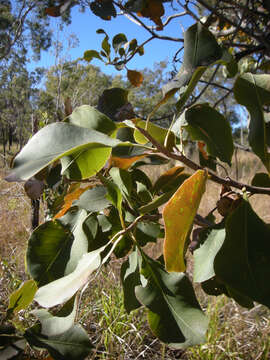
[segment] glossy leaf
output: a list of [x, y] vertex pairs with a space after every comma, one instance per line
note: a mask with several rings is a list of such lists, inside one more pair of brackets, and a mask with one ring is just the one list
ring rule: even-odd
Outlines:
[[162, 341], [175, 348], [184, 348], [204, 342], [208, 323], [208, 320], [203, 313], [197, 300], [191, 283], [184, 273], [167, 273], [161, 264], [151, 259], [144, 254], [143, 259], [143, 263], [141, 272], [145, 278], [144, 285], [135, 287], [135, 293], [138, 300], [149, 309], [148, 318], [150, 327], [154, 334]]
[[[119, 140], [111, 138], [104, 134], [91, 129], [88, 129], [70, 124], [64, 123], [54, 123], [43, 128], [31, 138], [22, 150], [15, 158], [13, 164], [13, 172], [7, 178], [8, 181], [26, 180], [33, 176], [51, 163], [61, 158], [75, 153], [77, 157], [74, 161], [78, 164], [79, 170], [85, 171], [89, 174], [86, 176], [91, 176], [88, 170], [88, 164], [92, 169], [92, 175], [99, 171], [109, 157], [111, 151], [106, 149], [121, 144]], [[93, 166], [87, 156], [87, 150], [94, 151], [97, 157], [97, 163]], [[109, 153], [105, 155], [104, 152], [99, 158], [99, 150], [105, 150]], [[66, 167], [70, 164], [66, 162]], [[83, 163], [86, 159], [87, 164]]]
[[112, 178], [112, 179], [116, 185], [117, 185], [120, 190], [122, 194], [125, 198], [128, 198], [131, 193], [132, 187], [132, 181], [130, 173], [128, 171], [114, 167], [110, 170], [110, 172], [109, 173]]
[[234, 94], [238, 103], [246, 107], [250, 114], [249, 131], [248, 140], [253, 151], [261, 160], [270, 173], [270, 156], [267, 147], [267, 139], [265, 119], [264, 118], [263, 105], [270, 105], [270, 75], [256, 75], [249, 72], [238, 77], [234, 86]]
[[141, 214], [145, 214], [150, 212], [158, 208], [167, 202], [172, 196], [175, 192], [175, 188], [174, 190], [167, 192], [157, 197], [156, 197], [149, 203], [140, 207], [139, 210]]
[[127, 158], [123, 157], [112, 156], [111, 158], [111, 162], [112, 166], [125, 170], [126, 170], [132, 165], [136, 162], [144, 158], [145, 158], [146, 155], [137, 155], [139, 156], [125, 157]]
[[61, 277], [64, 275], [65, 269], [70, 256], [70, 252], [74, 237], [69, 229], [61, 224], [59, 220], [55, 220], [46, 222], [35, 229], [29, 239], [26, 256], [27, 270], [35, 281], [41, 286]]
[[185, 271], [184, 250], [185, 244], [202, 197], [205, 190], [205, 186], [207, 178], [207, 171], [199, 170], [191, 176], [182, 184], [163, 209], [163, 216], [165, 227], [165, 232], [164, 247], [163, 251], [166, 269], [168, 271], [180, 272]]
[[145, 222], [141, 221], [142, 222], [139, 222], [136, 228], [135, 235], [135, 237], [138, 242], [140, 246], [144, 246], [149, 242], [156, 242], [161, 233], [160, 229], [160, 225], [156, 223], [150, 222], [149, 221]]
[[30, 345], [40, 348], [47, 349], [51, 356], [56, 360], [62, 360], [66, 359], [75, 360], [80, 360], [85, 359], [92, 349], [93, 347], [85, 330], [79, 325], [75, 325], [67, 331], [59, 335], [52, 336], [48, 337], [41, 334], [38, 327], [33, 327], [27, 330], [24, 336], [27, 340]]
[[184, 127], [188, 132], [193, 140], [200, 140], [206, 143], [208, 153], [214, 157], [218, 157], [222, 161], [228, 163], [230, 166], [234, 148], [232, 136], [232, 131], [228, 121], [219, 112], [212, 108], [207, 104], [199, 104], [191, 107], [186, 110], [181, 117], [181, 127]]
[[140, 72], [133, 70], [127, 70], [127, 75], [128, 79], [133, 86], [136, 87], [140, 87], [143, 82], [143, 76]]
[[14, 312], [18, 312], [19, 311], [27, 308], [33, 300], [35, 294], [37, 290], [37, 286], [34, 280], [28, 280], [21, 285], [20, 288], [12, 293], [9, 299], [8, 313]]
[[220, 249], [225, 239], [225, 229], [214, 229], [210, 231], [208, 229], [209, 235], [208, 233], [207, 238], [203, 244], [198, 249], [194, 251], [194, 267], [193, 278], [195, 282], [203, 282], [215, 276], [214, 267], [214, 260], [216, 255]]
[[133, 251], [129, 256], [127, 260], [122, 264], [121, 269], [121, 273], [120, 275], [123, 288], [124, 296], [124, 305], [127, 312], [130, 313], [131, 311], [141, 307], [141, 303], [137, 299], [135, 295], [135, 288], [137, 285], [141, 285], [140, 276], [140, 266], [139, 266], [141, 259], [138, 255], [137, 251]]
[[223, 282], [232, 289], [258, 302], [270, 307], [270, 284], [267, 280], [270, 276], [270, 229], [268, 225], [263, 222], [253, 210], [247, 201], [242, 200], [242, 202], [228, 217], [226, 223], [226, 237], [224, 242], [214, 261], [214, 269], [217, 276]]

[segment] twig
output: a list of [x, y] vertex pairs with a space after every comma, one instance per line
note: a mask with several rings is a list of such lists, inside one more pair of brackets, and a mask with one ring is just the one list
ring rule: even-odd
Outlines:
[[[193, 170], [202, 170], [202, 167], [179, 152], [172, 152], [167, 149], [162, 145], [155, 140], [149, 133], [136, 125], [136, 129], [142, 133], [156, 148], [160, 152], [167, 156], [167, 157], [181, 162]], [[248, 185], [234, 180], [228, 177], [224, 178], [220, 177], [210, 170], [208, 170], [208, 174], [211, 180], [219, 184], [237, 188], [237, 189], [241, 190], [245, 189], [248, 192], [255, 194], [263, 194], [270, 195], [270, 188], [258, 187]]]

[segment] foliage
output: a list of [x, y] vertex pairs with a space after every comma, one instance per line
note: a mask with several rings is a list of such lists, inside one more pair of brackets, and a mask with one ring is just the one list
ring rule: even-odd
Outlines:
[[[264, 14], [269, 16], [269, 9], [258, 1], [249, 7], [240, 1], [236, 9], [242, 16], [228, 18], [229, 7], [222, 16], [220, 8], [212, 7], [215, 2], [199, 0], [197, 4], [204, 5], [210, 13], [201, 22], [186, 2], [185, 10], [199, 20], [185, 31], [183, 63], [177, 75], [163, 87], [163, 98], [149, 110], [146, 121], [136, 116], [128, 98], [128, 90], [117, 87], [104, 90], [97, 103], [97, 107], [82, 105], [74, 109], [67, 105], [62, 121], [45, 126], [31, 138], [13, 162], [13, 168], [6, 181], [26, 181], [35, 176], [46, 184], [47, 188], [59, 192], [58, 205], [51, 206], [50, 213], [55, 215], [33, 230], [28, 242], [26, 261], [27, 270], [32, 279], [11, 295], [8, 317], [12, 318], [12, 313], [28, 305], [32, 297], [43, 308], [33, 312], [39, 321], [20, 336], [32, 346], [47, 349], [54, 359], [63, 359], [68, 356], [73, 359], [84, 359], [93, 347], [85, 331], [76, 321], [76, 311], [84, 288], [113, 257], [124, 258], [121, 273], [125, 308], [129, 312], [143, 306], [147, 312], [149, 325], [154, 335], [167, 345], [177, 349], [182, 349], [202, 343], [206, 336], [208, 320], [197, 299], [186, 269], [189, 251], [194, 254], [194, 281], [199, 282], [206, 293], [217, 296], [224, 294], [249, 309], [257, 302], [270, 307], [270, 287], [265, 280], [269, 272], [269, 226], [255, 213], [249, 202], [249, 196], [257, 194], [269, 195], [269, 128], [266, 115], [270, 101], [269, 76], [259, 53], [267, 54], [269, 43], [264, 36], [262, 42], [256, 31], [263, 31], [266, 26]], [[189, 102], [204, 74], [216, 68], [222, 68], [227, 77], [233, 77], [231, 90], [238, 104], [246, 107], [250, 117], [248, 139], [250, 148], [265, 166], [265, 175], [254, 174], [252, 185], [239, 183], [228, 176], [224, 179], [215, 170], [215, 165], [230, 166], [235, 147], [230, 123], [215, 105], [201, 102], [202, 90], [196, 97], [195, 103]], [[155, 23], [155, 29], [151, 31], [151, 39], [163, 37], [156, 34], [167, 25], [161, 20], [164, 10], [163, 2], [149, 0], [144, 3], [133, 1], [124, 5], [113, 2], [91, 2], [90, 8], [94, 14], [107, 21], [117, 16], [115, 5], [130, 15], [149, 19]], [[101, 54], [90, 50], [84, 54], [85, 59], [106, 57], [108, 62], [117, 67], [115, 58], [111, 60], [111, 47], [122, 56], [124, 66], [142, 48], [135, 43], [132, 49], [124, 34], [119, 34], [109, 42], [109, 35], [102, 30], [97, 31], [103, 35]], [[218, 216], [214, 217], [215, 207], [205, 219], [197, 213], [206, 184], [211, 181], [221, 184], [220, 197], [217, 201]], [[161, 164], [165, 159], [182, 161], [183, 167], [176, 166], [161, 175], [154, 185], [141, 165]], [[169, 100], [175, 102], [174, 113], [169, 129], [154, 124], [151, 119], [157, 110]], [[147, 255], [147, 244], [164, 237], [164, 251], [161, 257], [154, 259]], [[67, 0], [46, 8], [47, 15], [58, 17], [73, 5], [73, 1]], [[200, 165], [185, 155], [184, 146], [191, 140], [197, 142], [200, 154]], [[216, 40], [213, 22], [221, 32], [227, 26], [234, 36]], [[252, 54], [257, 67], [245, 68], [239, 61]], [[128, 77], [133, 86], [138, 86], [142, 78], [129, 70]], [[251, 21], [243, 27], [245, 13], [253, 11], [259, 22]], [[18, 337], [4, 333], [1, 338], [9, 337], [8, 346], [13, 347]], [[248, 46], [246, 50], [237, 51], [235, 38]], [[215, 69], [207, 86], [211, 87], [215, 74]], [[67, 74], [71, 79], [78, 74], [71, 72]], [[158, 208], [166, 203], [161, 215]], [[67, 92], [72, 81], [68, 79]], [[27, 291], [30, 283], [31, 293]]]

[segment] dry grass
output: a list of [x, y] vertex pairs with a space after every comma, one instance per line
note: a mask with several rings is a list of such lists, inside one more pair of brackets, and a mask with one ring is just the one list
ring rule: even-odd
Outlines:
[[[192, 360], [265, 360], [270, 359], [270, 311], [263, 306], [257, 305], [250, 311], [240, 307], [234, 301], [222, 296], [216, 298], [206, 296], [197, 285], [196, 290], [202, 306], [209, 316], [210, 322], [206, 343], [184, 351], [168, 349], [152, 336], [147, 326], [145, 313], [142, 308], [130, 314], [125, 314], [119, 277], [120, 261], [114, 259], [111, 264], [104, 269], [97, 279], [92, 280], [90, 287], [83, 294], [79, 316], [79, 320], [88, 332], [92, 342], [96, 347], [96, 351], [88, 358], [93, 360], [102, 359], [114, 360], [145, 359], [159, 360], [164, 359], [171, 360], [175, 359]], [[24, 270], [24, 258], [26, 243], [30, 228], [30, 201], [25, 197], [22, 183], [7, 183], [1, 179], [0, 186], [0, 213], [1, 217], [0, 232], [1, 279], [0, 286], [0, 312], [1, 320], [8, 304], [8, 295], [15, 290], [26, 277]], [[250, 183], [252, 171], [262, 171], [260, 163], [249, 154], [238, 152], [238, 180]], [[200, 214], [204, 215], [214, 208], [220, 192], [220, 186], [209, 182], [199, 210]], [[256, 195], [251, 198], [252, 205], [259, 214], [265, 221], [270, 222], [270, 203], [267, 197]], [[153, 246], [148, 250], [154, 255], [158, 255], [161, 250], [161, 242], [157, 246]], [[161, 168], [151, 169], [151, 175], [155, 180], [161, 172]], [[236, 168], [234, 164], [231, 177], [236, 177]], [[5, 171], [1, 170], [1, 178], [5, 176]], [[219, 169], [220, 174], [224, 176], [224, 170]]]

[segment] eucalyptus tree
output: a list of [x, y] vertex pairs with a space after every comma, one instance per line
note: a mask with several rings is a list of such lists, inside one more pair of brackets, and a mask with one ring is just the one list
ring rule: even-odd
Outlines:
[[[7, 318], [16, 317], [17, 312], [28, 307], [34, 299], [40, 307], [32, 311], [38, 321], [21, 334], [14, 329], [3, 337], [7, 346], [2, 350], [20, 352], [27, 342], [32, 346], [47, 349], [54, 359], [85, 359], [94, 347], [85, 329], [76, 321], [83, 289], [112, 257], [122, 258], [121, 277], [125, 307], [128, 312], [143, 308], [147, 312], [149, 327], [158, 339], [172, 348], [181, 349], [204, 343], [209, 322], [196, 297], [192, 282], [199, 283], [205, 293], [214, 296], [225, 295], [245, 307], [252, 308], [256, 302], [270, 308], [270, 259], [270, 225], [256, 213], [249, 200], [251, 196], [262, 195], [269, 201], [270, 189], [270, 144], [269, 119], [270, 93], [269, 52], [270, 42], [268, 30], [269, 6], [267, 1], [211, 1], [203, 0], [174, 2], [173, 13], [163, 17], [168, 8], [164, 2], [155, 0], [122, 2], [97, 0], [85, 3], [93, 14], [107, 21], [121, 13], [143, 28], [148, 36], [141, 44], [121, 33], [112, 37], [102, 29], [97, 30], [103, 37], [100, 51], [90, 49], [85, 51], [84, 59], [89, 62], [95, 58], [124, 71], [133, 87], [139, 87], [143, 81], [143, 75], [127, 65], [134, 56], [142, 56], [149, 42], [157, 39], [178, 42], [180, 46], [175, 58], [183, 51], [179, 72], [162, 88], [162, 99], [150, 109], [146, 120], [137, 116], [129, 101], [128, 88], [106, 88], [99, 99], [97, 108], [87, 105], [67, 109], [62, 121], [47, 125], [34, 135], [14, 160], [8, 181], [26, 181], [35, 176], [42, 180], [48, 189], [55, 189], [59, 183], [64, 189], [50, 210], [51, 217], [33, 231], [29, 238], [26, 257], [27, 269], [30, 279], [11, 295]], [[249, 150], [255, 154], [265, 171], [253, 174], [252, 182], [241, 183], [230, 174], [233, 154], [235, 150], [231, 126], [219, 103], [206, 103], [201, 101], [203, 94], [210, 90], [223, 101], [227, 92], [217, 92], [218, 68], [222, 68], [237, 104], [249, 113], [248, 140]], [[215, 205], [207, 215], [202, 216], [200, 205], [207, 184], [217, 183], [221, 190]], [[151, 166], [169, 160], [176, 160], [182, 163], [161, 174], [154, 184], [141, 165]], [[195, 22], [182, 33], [172, 36], [162, 32], [170, 22], [189, 15]], [[173, 115], [169, 128], [158, 126], [152, 121], [158, 109], [171, 100]], [[163, 237], [163, 253], [158, 259], [150, 258], [145, 248], [149, 242], [154, 242]], [[50, 16], [59, 16], [73, 4], [67, 0], [53, 3], [46, 11]], [[200, 157], [197, 163], [186, 155], [184, 145], [190, 140], [197, 144]], [[192, 255], [194, 264], [192, 279], [186, 267]], [[226, 169], [226, 177], [222, 177], [216, 170], [217, 164]], [[198, 88], [199, 81], [206, 81], [207, 88]], [[150, 18], [152, 26], [147, 25]]]

